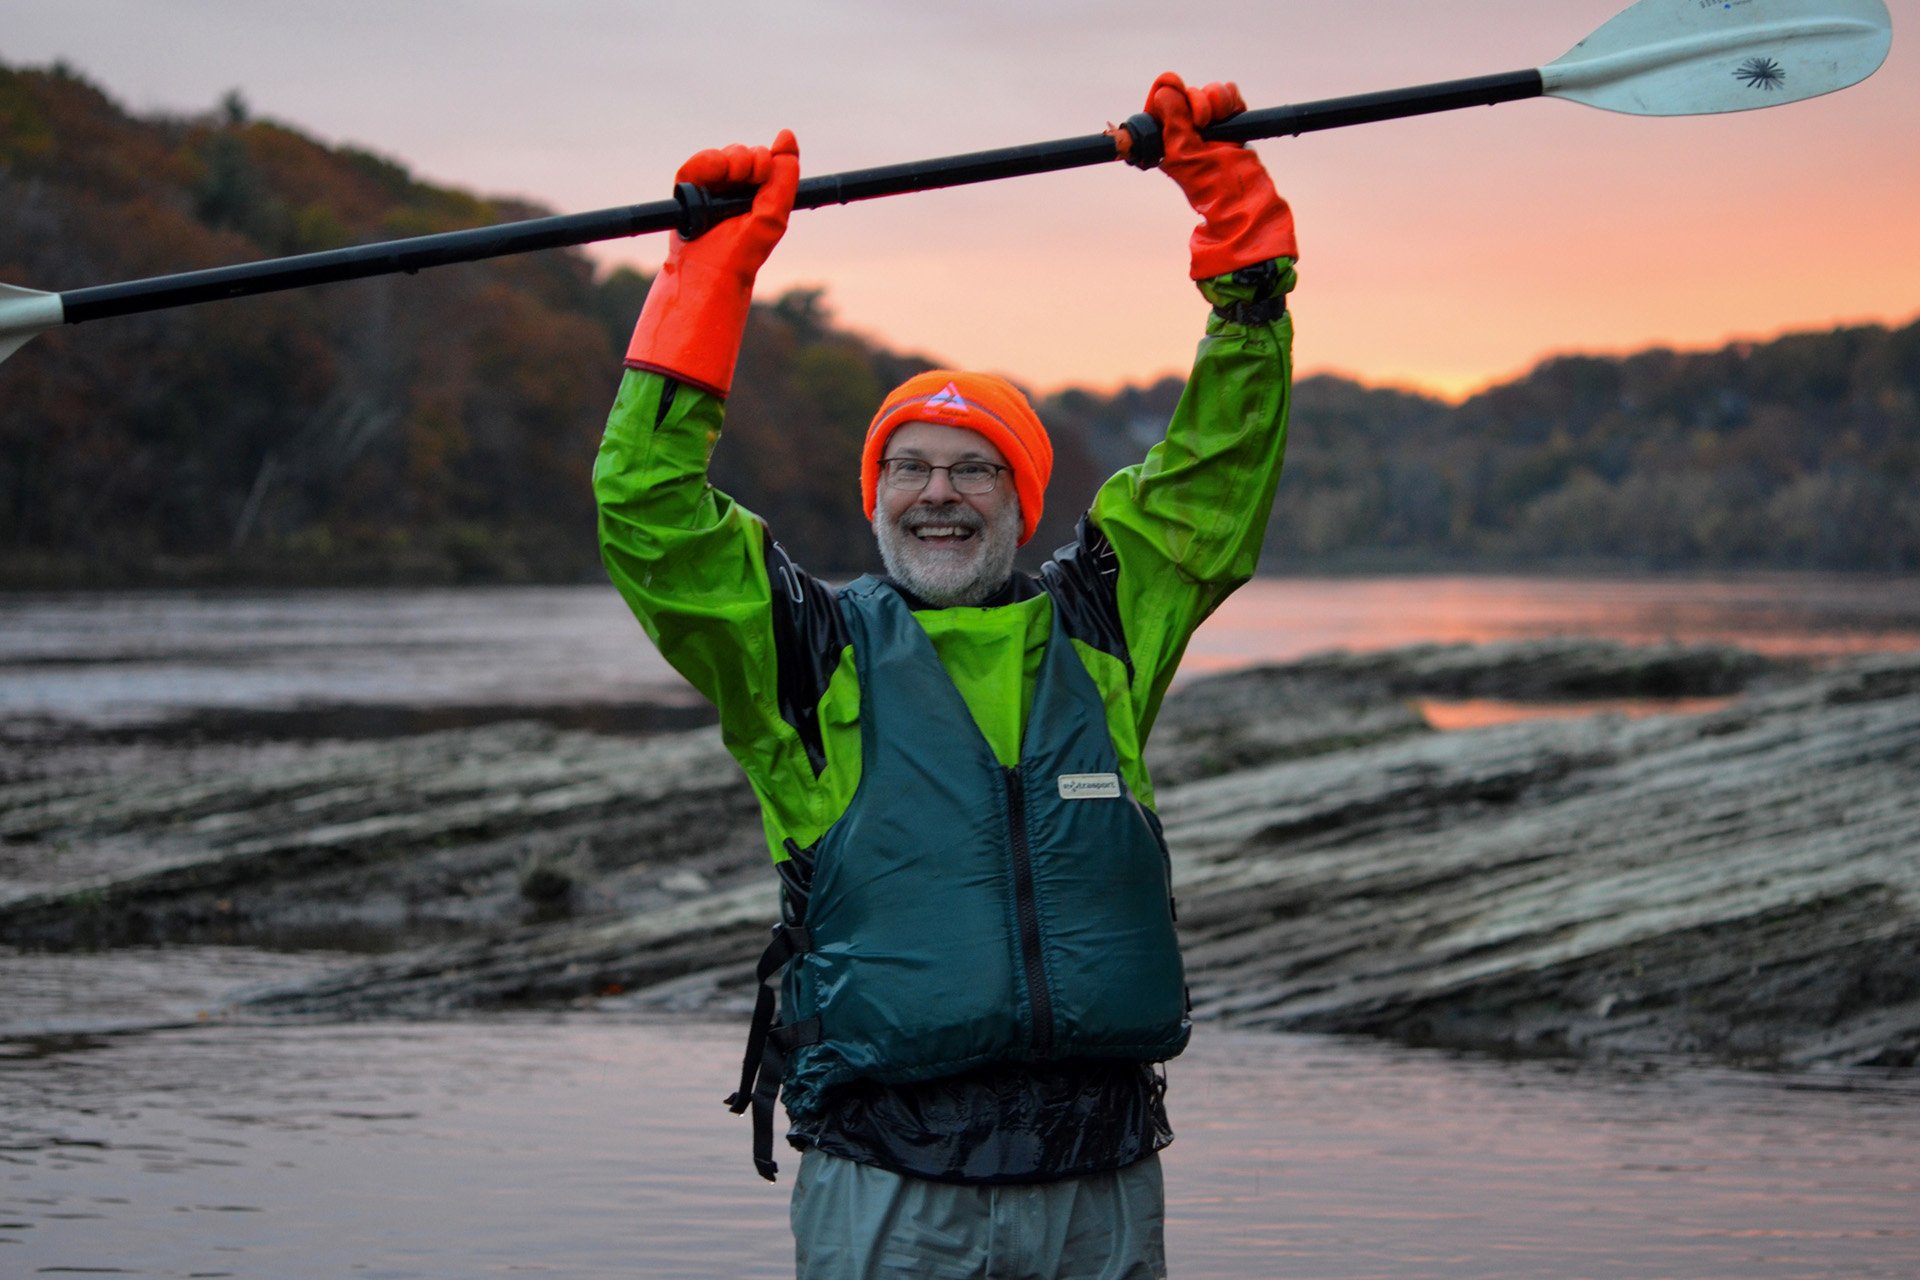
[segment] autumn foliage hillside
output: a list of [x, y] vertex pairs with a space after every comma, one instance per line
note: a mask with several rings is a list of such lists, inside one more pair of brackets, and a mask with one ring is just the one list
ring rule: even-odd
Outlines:
[[[44, 335], [0, 368], [0, 583], [44, 586], [144, 582], [503, 581], [585, 579], [599, 572], [588, 475], [646, 280], [628, 271], [597, 278], [583, 254], [557, 251], [103, 321]], [[202, 118], [136, 119], [71, 71], [0, 70], [0, 281], [59, 290], [531, 217], [547, 211], [425, 184], [393, 162], [357, 149], [327, 147], [284, 125], [253, 118], [236, 96]], [[930, 362], [885, 351], [832, 325], [817, 291], [800, 291], [756, 309], [715, 479], [772, 521], [798, 556], [829, 570], [863, 567], [872, 553], [857, 494], [859, 438], [883, 391]], [[1066, 472], [1085, 472], [1085, 462], [1069, 447]]]

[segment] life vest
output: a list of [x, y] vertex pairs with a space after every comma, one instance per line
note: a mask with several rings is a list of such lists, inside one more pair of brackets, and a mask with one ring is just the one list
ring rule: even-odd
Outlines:
[[[1180, 1053], [1191, 1031], [1173, 915], [1168, 858], [1156, 819], [1126, 788], [1099, 695], [1054, 610], [1017, 767], [1001, 766], [921, 625], [891, 586], [867, 577], [840, 592], [861, 690], [862, 775], [847, 812], [785, 871], [790, 912], [761, 964], [762, 998], [735, 1111], [756, 1105], [756, 1166], [771, 1179], [771, 1107], [780, 1088], [795, 1119], [817, 1114], [827, 1088], [857, 1079], [899, 1083], [940, 1078], [992, 1063], [1092, 1058], [1160, 1061]], [[783, 965], [780, 1025], [771, 1027], [771, 988]]]

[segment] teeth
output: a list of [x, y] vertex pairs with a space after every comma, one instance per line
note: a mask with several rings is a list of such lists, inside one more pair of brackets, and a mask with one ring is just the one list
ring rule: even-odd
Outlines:
[[919, 537], [957, 537], [966, 536], [970, 531], [957, 526], [922, 526], [915, 531]]

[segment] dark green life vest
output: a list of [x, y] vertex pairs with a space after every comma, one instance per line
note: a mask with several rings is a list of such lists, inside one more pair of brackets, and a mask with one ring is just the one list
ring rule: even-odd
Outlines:
[[1098, 689], [1077, 656], [1055, 609], [1016, 769], [1001, 766], [918, 621], [892, 587], [869, 577], [839, 593], [861, 687], [862, 776], [851, 806], [813, 848], [803, 948], [789, 962], [782, 990], [782, 1024], [793, 1043], [783, 1082], [788, 1108], [796, 1118], [815, 1113], [826, 1088], [862, 1077], [892, 1083], [940, 1078], [988, 1063], [1093, 1058], [1159, 1061], [1180, 1053], [1189, 1036], [1183, 973], [1174, 928], [1168, 857], [1155, 818], [1125, 788]]

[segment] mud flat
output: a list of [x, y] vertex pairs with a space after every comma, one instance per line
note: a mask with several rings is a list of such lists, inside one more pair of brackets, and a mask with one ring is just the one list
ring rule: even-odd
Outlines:
[[[1558, 640], [1337, 655], [1191, 682], [1171, 698], [1155, 734], [1155, 774], [1170, 843], [1196, 1018], [1277, 1029], [1368, 1033], [1422, 1043], [1534, 1053], [1625, 1055], [1680, 1053], [1767, 1064], [1912, 1066], [1920, 1056], [1920, 654], [1875, 655], [1810, 666], [1713, 646], [1647, 648]], [[21, 956], [181, 945], [294, 951], [326, 961], [230, 998], [247, 1015], [408, 1016], [544, 1003], [709, 1011], [745, 1007], [753, 959], [776, 907], [753, 800], [710, 728], [640, 736], [514, 719], [369, 739], [112, 738], [13, 725], [0, 740], [0, 941]], [[1526, 702], [1528, 712], [1630, 706], [1436, 733], [1434, 702]]]

